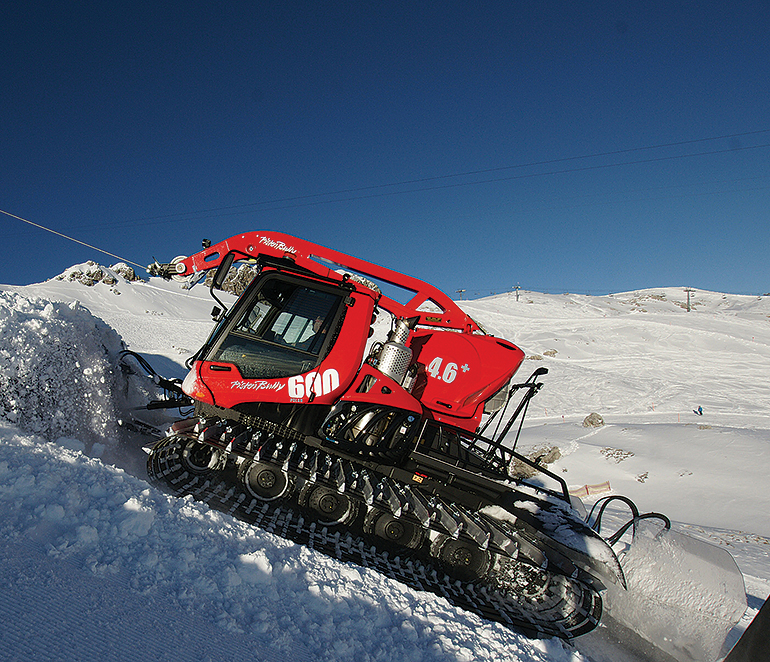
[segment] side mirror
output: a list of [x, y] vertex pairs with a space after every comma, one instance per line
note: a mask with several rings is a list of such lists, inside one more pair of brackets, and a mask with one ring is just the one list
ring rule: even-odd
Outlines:
[[214, 289], [222, 290], [227, 276], [234, 261], [235, 255], [233, 252], [228, 252], [222, 260], [214, 275], [211, 287]]
[[[222, 290], [225, 280], [235, 259], [235, 255], [232, 251], [227, 253], [220, 263], [214, 275], [210, 289], [210, 293], [216, 302], [220, 305], [222, 309], [227, 310], [227, 308], [223, 302], [214, 294], [214, 290], [217, 289]], [[212, 315], [215, 313], [212, 310]], [[214, 318], [218, 321], [217, 317]]]
[[214, 306], [211, 311], [211, 315], [214, 321], [219, 321], [221, 317], [222, 311], [222, 309], [218, 306]]

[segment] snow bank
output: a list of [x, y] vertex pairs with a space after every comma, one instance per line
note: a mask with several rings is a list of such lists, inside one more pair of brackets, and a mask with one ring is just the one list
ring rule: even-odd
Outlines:
[[122, 397], [121, 378], [117, 363], [122, 341], [116, 332], [77, 303], [56, 303], [9, 292], [0, 292], [0, 417], [24, 430], [42, 435], [45, 439], [74, 438], [86, 444], [113, 442], [117, 435], [117, 427]]

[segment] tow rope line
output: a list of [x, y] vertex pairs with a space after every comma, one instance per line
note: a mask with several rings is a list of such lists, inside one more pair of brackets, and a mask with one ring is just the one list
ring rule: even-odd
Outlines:
[[146, 271], [146, 265], [142, 265], [105, 250], [99, 248], [87, 243], [69, 236], [62, 233], [11, 213], [0, 209], [0, 213], [16, 219], [40, 229], [44, 230], [74, 242], [91, 249], [102, 253], [127, 263], [138, 267]]

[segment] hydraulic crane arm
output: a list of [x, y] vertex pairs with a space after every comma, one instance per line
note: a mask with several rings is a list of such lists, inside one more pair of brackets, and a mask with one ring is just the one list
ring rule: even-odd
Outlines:
[[258, 260], [261, 255], [289, 259], [297, 265], [322, 277], [341, 281], [343, 276], [335, 270], [341, 268], [396, 287], [412, 295], [408, 302], [403, 304], [383, 294], [379, 298], [378, 305], [399, 317], [419, 317], [419, 325], [450, 329], [470, 333], [483, 333], [482, 329], [459, 306], [440, 290], [418, 279], [340, 252], [282, 233], [267, 231], [256, 231], [237, 235], [207, 247], [190, 257], [176, 258], [172, 263], [151, 265], [150, 274], [166, 277], [191, 277], [200, 272], [217, 268], [228, 254], [233, 253], [236, 260]]

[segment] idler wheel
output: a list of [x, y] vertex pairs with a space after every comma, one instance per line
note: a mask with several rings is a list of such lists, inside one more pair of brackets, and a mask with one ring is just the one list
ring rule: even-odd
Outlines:
[[550, 586], [550, 577], [548, 573], [540, 569], [525, 563], [520, 563], [515, 566], [515, 571], [513, 575], [514, 585], [517, 593], [529, 599], [534, 600], [543, 598], [546, 594]]
[[484, 576], [490, 568], [492, 555], [486, 550], [482, 550], [470, 541], [462, 539], [454, 539], [446, 537], [437, 541], [432, 552], [434, 556], [444, 563], [451, 575], [466, 581], [476, 580]]
[[191, 440], [186, 443], [181, 453], [181, 461], [184, 467], [192, 473], [200, 474], [219, 470], [223, 468], [225, 458], [221, 451], [206, 444]]
[[284, 497], [290, 492], [292, 483], [288, 475], [275, 465], [255, 461], [250, 463], [245, 463], [239, 472], [239, 476], [247, 492], [257, 499], [264, 501], [272, 501]]
[[322, 524], [329, 525], [347, 524], [353, 520], [358, 513], [358, 504], [346, 495], [324, 486], [314, 486], [307, 496], [307, 506], [321, 516], [318, 521]]

